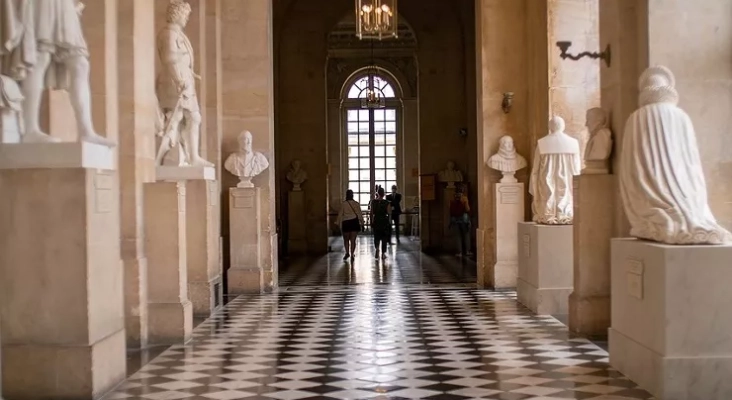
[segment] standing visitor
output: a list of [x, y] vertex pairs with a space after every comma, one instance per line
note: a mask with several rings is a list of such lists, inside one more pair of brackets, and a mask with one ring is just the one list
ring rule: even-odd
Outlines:
[[355, 256], [356, 241], [358, 233], [365, 227], [363, 215], [359, 203], [354, 200], [354, 193], [351, 189], [346, 191], [346, 200], [342, 203], [338, 218], [338, 225], [340, 226], [344, 242], [345, 254], [342, 260], [347, 260], [350, 256], [352, 260]]
[[387, 244], [389, 240], [391, 224], [391, 207], [388, 201], [384, 199], [385, 193], [383, 188], [379, 187], [377, 194], [377, 198], [372, 201], [371, 205], [370, 214], [374, 239], [375, 253], [375, 258], [379, 258], [379, 249], [381, 249], [381, 254], [382, 258], [386, 258], [386, 254]]
[[467, 197], [463, 193], [462, 187], [457, 187], [455, 191], [454, 197], [449, 206], [450, 220], [450, 227], [455, 229], [457, 234], [457, 245], [461, 252], [456, 255], [460, 257], [473, 255], [470, 249], [470, 229], [471, 225], [470, 218], [470, 208]]
[[391, 219], [394, 224], [394, 230], [396, 238], [397, 243], [399, 242], [400, 217], [402, 213], [401, 203], [402, 199], [402, 195], [398, 193], [398, 189], [396, 185], [392, 185], [390, 194], [386, 196], [386, 200], [390, 202], [391, 208]]

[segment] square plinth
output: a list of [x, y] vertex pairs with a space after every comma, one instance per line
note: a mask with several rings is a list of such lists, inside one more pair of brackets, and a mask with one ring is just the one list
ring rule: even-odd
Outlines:
[[728, 288], [732, 277], [732, 246], [674, 246], [633, 239], [613, 239], [612, 244], [611, 278], [612, 282], [612, 326], [609, 332], [610, 361], [612, 366], [658, 398], [665, 399], [711, 400], [732, 398], [732, 322], [732, 313], [728, 310], [732, 302], [732, 291]]
[[519, 264], [517, 284], [518, 301], [538, 314], [568, 314], [568, 297], [572, 291], [573, 279], [573, 225], [541, 225], [530, 222], [519, 222], [518, 227]]
[[30, 169], [53, 168], [83, 168], [109, 170], [116, 170], [116, 149], [98, 144], [80, 141], [80, 142], [38, 143], [8, 143], [0, 144], [0, 169]]
[[215, 168], [202, 166], [158, 166], [156, 169], [156, 180], [161, 181], [173, 181], [196, 180], [203, 180], [212, 181], [216, 179], [216, 173]]

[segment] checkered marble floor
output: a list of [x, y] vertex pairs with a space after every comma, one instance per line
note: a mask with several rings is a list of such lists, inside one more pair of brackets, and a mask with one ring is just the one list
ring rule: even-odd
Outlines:
[[549, 316], [535, 316], [516, 302], [515, 292], [494, 292], [458, 287], [360, 285], [314, 291], [285, 291], [275, 294], [237, 298], [195, 330], [193, 339], [189, 344], [173, 346], [133, 375], [104, 399], [437, 399], [441, 400], [464, 399], [526, 400], [581, 399], [608, 400], [651, 399], [650, 395], [609, 367], [606, 352], [585, 339], [571, 338], [565, 326]]
[[470, 260], [457, 258], [453, 256], [429, 256], [420, 251], [419, 243], [403, 237], [400, 243], [396, 243], [388, 249], [386, 260], [375, 259], [373, 253], [372, 236], [359, 236], [355, 259], [342, 260], [343, 254], [340, 239], [336, 239], [334, 244], [339, 246], [337, 250], [317, 259], [296, 258], [288, 262], [280, 263], [279, 283], [281, 287], [290, 286], [356, 285], [363, 284], [434, 284], [457, 283], [473, 283], [477, 280], [475, 263]]

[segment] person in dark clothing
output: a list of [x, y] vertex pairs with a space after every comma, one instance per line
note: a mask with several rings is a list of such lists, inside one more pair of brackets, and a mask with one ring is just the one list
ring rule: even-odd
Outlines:
[[393, 185], [391, 188], [392, 192], [386, 196], [386, 200], [390, 202], [391, 208], [391, 219], [394, 225], [394, 232], [396, 237], [396, 241], [399, 242], [400, 236], [399, 238], [400, 232], [399, 233], [400, 225], [400, 216], [402, 213], [401, 203], [402, 199], [402, 194], [398, 193], [398, 189], [396, 185]]
[[457, 241], [461, 252], [456, 255], [459, 257], [472, 255], [470, 241], [470, 230], [471, 226], [470, 217], [470, 207], [467, 198], [459, 187], [455, 193], [454, 199], [450, 203], [449, 207], [450, 219], [450, 227], [454, 228], [457, 232]]
[[386, 258], [386, 251], [390, 233], [390, 226], [391, 206], [388, 201], [384, 199], [385, 193], [383, 188], [379, 188], [377, 194], [377, 198], [372, 201], [370, 211], [375, 250], [375, 257], [378, 258], [380, 249], [382, 258]]

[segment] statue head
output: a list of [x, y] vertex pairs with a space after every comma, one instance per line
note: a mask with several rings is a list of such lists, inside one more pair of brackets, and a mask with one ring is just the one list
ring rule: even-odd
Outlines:
[[455, 166], [455, 165], [453, 161], [448, 161], [446, 167], [447, 165], [447, 170], [451, 170], [450, 171], [454, 170]]
[[506, 152], [514, 152], [515, 150], [514, 142], [511, 136], [505, 135], [499, 139], [499, 146], [500, 150], [502, 150]]
[[677, 104], [679, 100], [678, 93], [675, 88], [675, 78], [672, 72], [666, 66], [651, 66], [645, 70], [639, 79], [638, 86], [640, 90], [639, 101], [641, 106], [654, 103], [668, 103]]
[[292, 169], [296, 171], [300, 170], [301, 164], [300, 160], [296, 160], [298, 159], [294, 160], [293, 160], [291, 164]]
[[168, 6], [167, 11], [166, 22], [179, 25], [183, 27], [187, 24], [191, 11], [191, 6], [186, 1], [182, 0], [171, 0]]
[[554, 115], [549, 121], [548, 128], [549, 126], [549, 132], [553, 134], [555, 133], [564, 132], [565, 128], [565, 121], [560, 116], [556, 115]]
[[238, 141], [239, 149], [244, 152], [251, 153], [252, 151], [252, 142], [253, 138], [251, 132], [247, 131], [242, 131], [238, 137]]
[[591, 131], [589, 132], [594, 132], [602, 128], [607, 128], [608, 120], [606, 112], [601, 107], [595, 107], [587, 110], [586, 117], [586, 127]]

